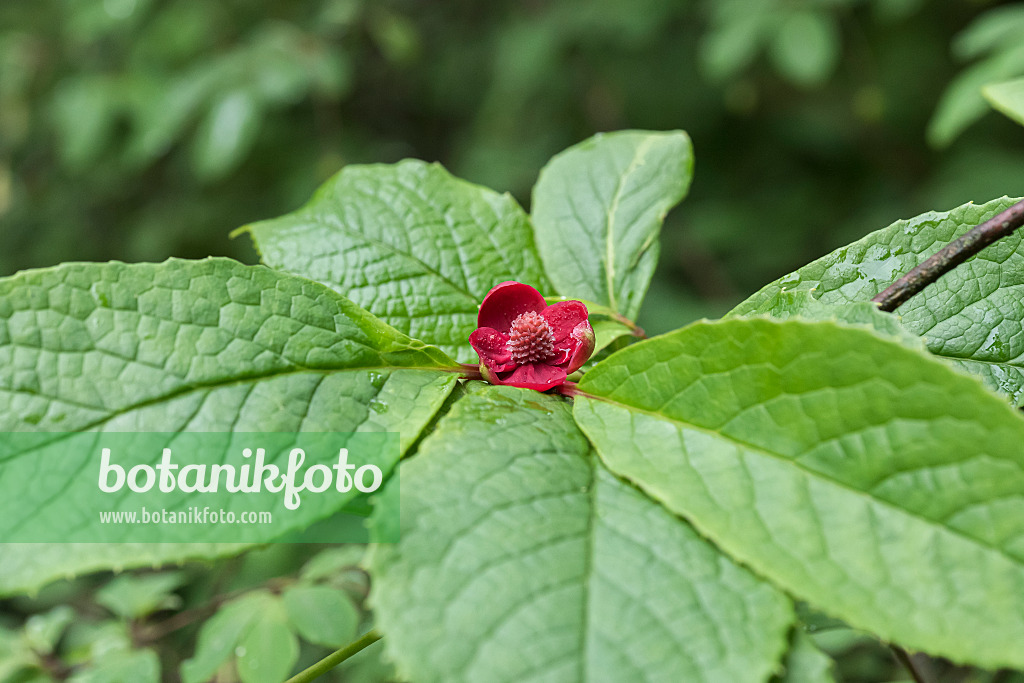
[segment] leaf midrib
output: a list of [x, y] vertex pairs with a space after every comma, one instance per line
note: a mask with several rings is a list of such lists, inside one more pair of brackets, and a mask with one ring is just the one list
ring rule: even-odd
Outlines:
[[619, 177], [616, 183], [616, 187], [606, 214], [605, 257], [605, 277], [609, 300], [609, 307], [617, 311], [619, 310], [615, 293], [615, 254], [614, 231], [618, 207], [628, 179], [642, 164], [642, 159], [656, 139], [652, 137], [646, 137], [636, 149], [630, 162], [626, 169]]
[[[264, 381], [289, 376], [304, 374], [320, 374], [325, 376], [338, 373], [381, 370], [390, 372], [400, 370], [431, 370], [441, 373], [459, 373], [462, 369], [455, 367], [423, 366], [400, 366], [381, 365], [339, 368], [310, 368], [295, 366], [275, 372], [245, 377], [239, 377], [206, 383], [185, 385], [174, 390], [115, 410], [103, 417], [69, 431], [53, 433], [69, 434], [89, 431], [125, 414], [177, 399], [195, 392], [210, 391], [231, 386]], [[9, 390], [13, 393], [20, 393], [60, 401], [58, 397], [46, 397], [41, 394], [19, 390]], [[40, 448], [60, 441], [66, 437], [62, 436], [52, 440], [37, 444], [33, 448]], [[0, 460], [0, 464], [20, 456], [25, 452], [18, 452]]]
[[[415, 256], [409, 252], [403, 251], [397, 247], [381, 240], [370, 237], [342, 223], [333, 223], [326, 220], [319, 214], [311, 214], [306, 217], [316, 225], [328, 229], [336, 229], [346, 233], [350, 236], [361, 239], [367, 243], [378, 247], [408, 261], [418, 264], [426, 273], [435, 277], [444, 282], [459, 294], [464, 295], [475, 307], [477, 304], [477, 297], [466, 289], [438, 271], [433, 267]], [[340, 250], [335, 250], [326, 255], [338, 254]], [[319, 257], [314, 257], [311, 261]]]
[[[580, 680], [587, 680], [587, 662], [588, 642], [591, 631], [589, 621], [592, 590], [591, 584], [594, 579], [594, 567], [595, 539], [596, 527], [595, 522], [598, 512], [597, 452], [593, 445], [588, 442], [588, 495], [589, 511], [584, 539], [585, 548], [584, 553], [584, 579], [581, 583], [582, 592], [579, 646], [580, 658]], [[570, 410], [570, 418], [574, 421]]]
[[[711, 429], [612, 399], [608, 397], [587, 393], [582, 398], [600, 401], [623, 409], [633, 413], [638, 413], [731, 442], [756, 454], [787, 463], [810, 477], [822, 480], [865, 499], [871, 503], [904, 514], [938, 528], [982, 548], [988, 549], [997, 553], [1019, 568], [1024, 569], [1024, 560], [1011, 555], [1003, 548], [985, 542], [942, 523], [877, 497], [818, 471], [808, 468], [796, 460]], [[628, 475], [623, 474], [609, 466], [614, 473], [627, 479], [642, 489], [646, 490], [644, 486]], [[705, 527], [691, 519], [692, 515], [683, 515], [696, 526]], [[599, 448], [591, 442], [599, 454]]]
[[[310, 209], [304, 216], [320, 227], [339, 230], [353, 238], [358, 239], [420, 266], [427, 273], [442, 281], [467, 299], [475, 310], [483, 293], [477, 294], [468, 289], [472, 280], [480, 278], [467, 267], [467, 262], [459, 245], [453, 243], [454, 250], [458, 255], [461, 274], [465, 280], [465, 286], [458, 284], [431, 265], [414, 255], [412, 251], [407, 251], [393, 244], [371, 236], [341, 221], [335, 222], [328, 221], [318, 206]], [[504, 222], [504, 217], [499, 215], [495, 206], [485, 198], [482, 201], [494, 217], [493, 230], [487, 230], [478, 222], [472, 219], [456, 224], [468, 226], [488, 244], [493, 252], [499, 255], [506, 275], [515, 278], [521, 266], [510, 261], [510, 251], [497, 242], [494, 233]], [[457, 233], [443, 208], [432, 203], [429, 197], [422, 193], [422, 188], [408, 186], [399, 178], [396, 183], [414, 195], [436, 213], [442, 224], [448, 227], [450, 232]], [[380, 202], [381, 198], [355, 187], [350, 189], [361, 194], [367, 200]], [[508, 195], [498, 195], [506, 201], [513, 201], [512, 214], [522, 211]], [[529, 228], [529, 217], [523, 213], [517, 217]], [[532, 238], [532, 230], [523, 230], [523, 236]], [[529, 251], [535, 255], [535, 247]], [[301, 214], [294, 219], [302, 218]]]
[[[483, 203], [490, 209], [495, 219], [492, 230], [486, 230], [483, 225], [474, 220], [468, 221], [474, 231], [486, 240], [500, 257], [507, 273], [511, 274], [515, 279], [518, 269], [508, 260], [510, 251], [495, 241], [495, 232], [503, 224], [503, 219], [497, 213], [494, 205], [482, 193], [481, 198]], [[425, 192], [422, 185], [405, 187], [416, 194], [426, 203], [437, 211], [444, 220], [444, 224], [449, 227], [452, 234], [457, 234], [446, 213], [440, 210], [434, 205], [430, 203], [430, 198]], [[453, 244], [458, 255], [462, 273], [468, 285], [470, 278], [470, 273], [467, 269], [462, 250], [458, 244]], [[512, 204], [512, 214], [517, 208], [523, 217], [529, 222], [529, 218], [508, 192], [497, 197]], [[532, 225], [527, 224], [528, 229], [524, 232], [524, 236], [532, 237]], [[432, 166], [441, 170], [447, 176], [447, 173], [440, 165], [436, 164]], [[459, 179], [455, 179], [458, 184], [469, 184]], [[470, 294], [475, 307], [477, 298]], [[535, 254], [535, 245], [531, 245], [534, 249]]]
[[1024, 364], [1016, 363], [1022, 358], [1024, 358], [1024, 354], [1007, 361], [996, 361], [981, 359], [973, 357], [954, 356], [943, 353], [929, 351], [933, 355], [948, 361], [956, 361], [971, 362], [1002, 367], [1008, 367], [1020, 370], [1024, 370]]

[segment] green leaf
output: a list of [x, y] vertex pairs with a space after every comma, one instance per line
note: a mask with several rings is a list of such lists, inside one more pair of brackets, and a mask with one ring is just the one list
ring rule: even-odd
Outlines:
[[547, 274], [559, 294], [601, 303], [635, 321], [658, 259], [660, 229], [666, 213], [686, 195], [693, 172], [693, 153], [688, 135], [681, 131], [664, 132], [627, 131], [596, 135], [555, 156], [542, 170], [533, 192], [532, 216], [538, 248]]
[[96, 594], [96, 602], [110, 610], [116, 615], [128, 619], [136, 619], [160, 610], [178, 608], [182, 600], [172, 592], [187, 582], [183, 572], [163, 572], [163, 573], [140, 575], [127, 574], [114, 578]]
[[975, 381], [926, 354], [864, 326], [848, 327], [837, 323], [753, 318], [701, 323], [624, 349], [589, 371], [578, 388], [595, 398], [576, 398], [575, 417], [607, 466], [692, 523], [729, 555], [823, 611], [885, 639], [960, 661], [993, 667], [1024, 665], [1024, 510], [1024, 419]]
[[[370, 534], [369, 543], [393, 543], [399, 539], [401, 532], [399, 514], [401, 505], [400, 484], [398, 480], [393, 479], [384, 485], [382, 489], [373, 494], [370, 499], [373, 509], [373, 513], [367, 521], [367, 526]], [[460, 400], [456, 395], [462, 388], [458, 388], [453, 392], [452, 400]], [[399, 512], [395, 513], [396, 508]]]
[[849, 303], [826, 304], [814, 298], [812, 291], [799, 288], [794, 290], [781, 290], [769, 299], [765, 300], [747, 315], [766, 315], [777, 320], [787, 320], [793, 318], [808, 321], [827, 321], [840, 322], [847, 326], [864, 325], [915, 350], [927, 351], [924, 339], [908, 331], [897, 316], [881, 311], [875, 303], [868, 301]]
[[329, 40], [323, 40], [286, 22], [268, 23], [257, 31], [241, 56], [247, 76], [263, 100], [290, 106], [311, 93], [336, 99], [345, 94], [351, 85], [352, 76], [348, 53], [334, 49]]
[[420, 446], [418, 455], [402, 463], [402, 536], [399, 544], [374, 546], [369, 564], [373, 579], [371, 596], [376, 622], [402, 677], [418, 681], [663, 680], [710, 681], [762, 681], [775, 669], [793, 613], [787, 597], [719, 553], [686, 524], [605, 471], [574, 424], [565, 400], [522, 389], [474, 385]]
[[784, 670], [782, 675], [778, 679], [778, 683], [835, 683], [833, 660], [816, 646], [809, 636], [801, 630], [796, 630], [793, 635], [791, 646], [783, 662]]
[[132, 650], [132, 637], [129, 631], [129, 625], [125, 620], [111, 619], [99, 622], [80, 620], [75, 620], [68, 628], [61, 647], [61, 658], [69, 666], [78, 667], [100, 659], [109, 653]]
[[[913, 334], [923, 336], [930, 351], [980, 378], [989, 388], [1007, 395], [1016, 406], [1024, 402], [1024, 235], [1019, 231], [993, 244], [925, 289], [897, 310], [902, 325]], [[1004, 197], [981, 205], [967, 204], [947, 212], [930, 212], [909, 220], [900, 220], [769, 284], [734, 309], [731, 316], [771, 311], [764, 307], [781, 291], [810, 291], [819, 302], [829, 305], [867, 302], [898, 278], [966, 231], [1018, 201]]]
[[314, 582], [331, 579], [346, 570], [359, 566], [365, 554], [366, 546], [360, 545], [346, 545], [341, 547], [328, 548], [320, 552], [307, 562], [303, 567], [300, 575], [303, 581]]
[[936, 147], [946, 147], [967, 128], [987, 113], [989, 108], [982, 94], [982, 89], [989, 84], [1021, 76], [1024, 72], [1024, 47], [1017, 42], [1016, 46], [995, 55], [966, 69], [953, 80], [943, 94], [929, 124], [927, 133], [929, 142]]
[[[262, 267], [244, 266], [225, 258], [200, 261], [171, 260], [161, 264], [74, 264], [23, 273], [0, 281], [0, 431], [347, 431], [398, 431], [402, 453], [412, 445], [457, 382], [451, 361], [438, 350], [406, 337], [324, 286]], [[197, 542], [193, 544], [6, 544], [0, 556], [0, 593], [35, 589], [52, 579], [90, 570], [150, 565], [237, 552], [242, 547]], [[18, 466], [30, 453], [0, 467]]]
[[96, 663], [77, 672], [68, 679], [68, 683], [159, 683], [161, 679], [160, 674], [160, 662], [156, 653], [149, 649], [112, 652], [101, 657]]
[[475, 328], [478, 306], [488, 291], [502, 281], [515, 280], [529, 284], [544, 292], [550, 290], [535, 248], [528, 217], [512, 198], [455, 178], [438, 165], [409, 159], [394, 165], [350, 165], [325, 184], [305, 207], [287, 216], [246, 226], [266, 264], [330, 285], [405, 334], [437, 346], [464, 363], [478, 360], [467, 339]]
[[238, 646], [253, 625], [269, 607], [275, 597], [264, 591], [253, 591], [222, 606], [215, 615], [206, 621], [201, 627], [194, 656], [181, 664], [181, 675], [183, 683], [204, 683], [210, 680], [222, 665], [235, 653]]
[[841, 37], [832, 17], [824, 12], [796, 11], [784, 18], [772, 40], [770, 53], [776, 67], [783, 76], [797, 85], [807, 87], [818, 85], [827, 80], [833, 72], [840, 56]]
[[25, 672], [38, 669], [38, 658], [29, 648], [24, 638], [16, 631], [0, 625], [0, 681], [7, 683], [13, 680], [19, 680], [29, 674]]
[[379, 50], [391, 63], [402, 66], [408, 66], [416, 60], [422, 49], [421, 45], [423, 38], [420, 34], [420, 30], [414, 22], [402, 14], [384, 10], [371, 15], [368, 27]]
[[718, 3], [711, 6], [718, 16], [701, 39], [700, 58], [702, 70], [709, 80], [720, 82], [736, 76], [754, 62], [774, 24], [770, 5], [755, 3]]
[[288, 677], [299, 657], [299, 644], [288, 620], [288, 616], [280, 598], [274, 597], [267, 600], [259, 615], [253, 619], [250, 627], [244, 634], [238, 643], [236, 667], [242, 683], [280, 683]]
[[608, 347], [619, 339], [633, 336], [632, 330], [624, 324], [614, 320], [595, 320], [592, 324], [595, 335], [595, 354]]
[[331, 648], [335, 648], [355, 640], [360, 618], [360, 614], [344, 590], [323, 586], [296, 585], [285, 590], [282, 596], [291, 623], [301, 636], [309, 642]]
[[984, 87], [982, 93], [991, 106], [1016, 122], [1024, 125], [1024, 78], [993, 84]]
[[[36, 670], [28, 673], [15, 679], [16, 683], [59, 683], [57, 679], [53, 678], [50, 674], [40, 670]], [[8, 681], [4, 681], [4, 683], [8, 683]]]
[[199, 178], [208, 181], [220, 179], [232, 171], [242, 162], [254, 143], [263, 114], [263, 104], [253, 92], [245, 88], [238, 88], [219, 95], [211, 104], [210, 108], [198, 127], [192, 149], [192, 167]]
[[25, 622], [24, 635], [26, 643], [33, 651], [46, 655], [52, 653], [66, 629], [75, 619], [74, 611], [66, 605], [60, 605], [44, 613], [33, 615]]
[[977, 58], [1000, 48], [1013, 48], [1020, 44], [1020, 31], [1024, 31], [1024, 8], [1020, 5], [1007, 5], [989, 10], [980, 15], [966, 28], [955, 36], [952, 46], [954, 54], [961, 60]]
[[204, 61], [170, 80], [154, 77], [136, 80], [128, 98], [132, 120], [131, 133], [124, 153], [126, 162], [132, 166], [144, 166], [164, 155], [176, 144], [219, 96], [237, 86], [239, 74], [227, 64], [228, 58], [222, 57], [213, 61]]
[[77, 76], [61, 81], [55, 89], [51, 109], [54, 126], [58, 135], [61, 160], [70, 171], [84, 172], [103, 152], [115, 130], [120, 102], [112, 83], [107, 77], [93, 76]]
[[841, 620], [836, 619], [810, 607], [807, 603], [800, 601], [795, 604], [796, 613], [801, 625], [806, 632], [812, 634], [818, 634], [829, 631], [840, 630], [850, 630], [848, 625]]

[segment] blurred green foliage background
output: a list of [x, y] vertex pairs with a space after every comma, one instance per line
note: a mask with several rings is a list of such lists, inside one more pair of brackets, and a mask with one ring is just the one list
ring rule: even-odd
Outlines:
[[1024, 4], [960, 0], [511, 0], [428, 2], [405, 0], [4, 0], [0, 5], [0, 275], [68, 260], [162, 260], [169, 256], [229, 255], [252, 263], [258, 258], [246, 240], [226, 236], [237, 225], [293, 210], [344, 163], [389, 162], [410, 156], [443, 162], [454, 174], [512, 193], [526, 205], [539, 168], [551, 155], [597, 131], [627, 128], [686, 129], [694, 140], [698, 168], [691, 196], [665, 226], [663, 260], [641, 321], [655, 333], [722, 311], [772, 278], [899, 218], [1007, 194], [1024, 195], [1024, 131], [989, 110], [977, 91], [984, 83], [1024, 74]]
[[[1024, 75], [1024, 4], [959, 0], [332, 0], [0, 0], [0, 276], [70, 260], [148, 260], [225, 254], [252, 263], [258, 259], [247, 239], [229, 240], [232, 228], [297, 209], [325, 179], [347, 163], [392, 162], [408, 156], [440, 161], [455, 174], [513, 194], [526, 206], [539, 169], [552, 155], [600, 130], [685, 128], [694, 140], [697, 162], [692, 194], [665, 224], [661, 265], [639, 322], [651, 332], [667, 331], [701, 316], [718, 315], [771, 279], [901, 217], [1024, 192], [1024, 130], [991, 112], [979, 92], [982, 85]], [[825, 647], [838, 657], [844, 681], [894, 680], [906, 675], [873, 639], [838, 630]], [[26, 615], [90, 592], [79, 584], [59, 584], [49, 602], [6, 602], [6, 610]], [[286, 557], [286, 568], [251, 553], [261, 581], [293, 569], [300, 558]], [[1005, 674], [988, 675], [933, 662], [954, 680], [1019, 680]], [[170, 672], [191, 644], [171, 640], [162, 654]], [[365, 673], [349, 672], [345, 680], [385, 680], [373, 657]], [[218, 568], [210, 582], [239, 571], [231, 564]], [[181, 580], [202, 594], [199, 575]]]

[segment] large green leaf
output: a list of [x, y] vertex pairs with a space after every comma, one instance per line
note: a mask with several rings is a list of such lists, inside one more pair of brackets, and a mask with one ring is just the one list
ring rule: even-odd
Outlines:
[[464, 363], [478, 360], [467, 339], [476, 326], [477, 309], [483, 297], [495, 285], [508, 279], [524, 282], [544, 291], [550, 290], [534, 246], [529, 219], [513, 198], [455, 178], [438, 165], [410, 159], [394, 165], [348, 166], [323, 186], [306, 206], [293, 214], [247, 226], [266, 264], [328, 284], [404, 333], [438, 346]]
[[754, 318], [701, 323], [624, 349], [589, 371], [578, 388], [595, 398], [578, 397], [574, 416], [607, 465], [690, 522], [727, 553], [821, 610], [891, 641], [982, 666], [1024, 666], [1024, 431], [1024, 419], [973, 379], [873, 328], [829, 322]]
[[537, 244], [549, 278], [560, 295], [597, 301], [635, 321], [658, 259], [660, 229], [666, 213], [686, 195], [693, 172], [693, 153], [688, 135], [681, 131], [665, 132], [625, 131], [595, 136], [555, 156], [542, 171], [534, 189], [532, 213]]
[[562, 399], [520, 389], [479, 385], [453, 407], [413, 458], [402, 463], [401, 543], [375, 546], [371, 560], [375, 617], [402, 675], [416, 681], [763, 681], [778, 663], [793, 616], [789, 599], [718, 552], [685, 523], [608, 473], [593, 457], [589, 445], [573, 424], [569, 405]]
[[[1024, 235], [1020, 231], [997, 242], [932, 284], [897, 310], [904, 326], [911, 332], [924, 337], [930, 351], [979, 377], [992, 389], [1007, 394], [1016, 405], [1024, 402]], [[900, 220], [767, 285], [732, 311], [731, 316], [767, 311], [765, 304], [783, 290], [807, 290], [823, 304], [842, 304], [868, 301], [899, 277], [969, 229], [1016, 202], [1006, 197], [980, 205], [968, 204], [946, 212], [930, 212], [909, 220]]]
[[901, 341], [909, 347], [920, 350], [927, 350], [924, 339], [909, 332], [898, 317], [880, 310], [875, 302], [863, 301], [852, 303], [838, 303], [826, 304], [813, 297], [813, 290], [799, 289], [789, 290], [783, 289], [768, 299], [762, 300], [754, 310], [747, 310], [746, 315], [766, 316], [778, 320], [797, 318], [809, 321], [837, 321], [852, 325], [864, 325], [872, 327], [884, 335]]
[[[0, 281], [0, 431], [231, 431], [235, 432], [398, 431], [403, 453], [437, 411], [455, 383], [453, 362], [438, 350], [406, 337], [324, 286], [262, 267], [244, 266], [225, 258], [200, 261], [171, 260], [162, 264], [74, 264], [23, 273]], [[30, 590], [58, 577], [92, 569], [129, 567], [236, 552], [237, 546], [198, 544], [141, 544], [5, 545], [0, 556], [0, 592]]]

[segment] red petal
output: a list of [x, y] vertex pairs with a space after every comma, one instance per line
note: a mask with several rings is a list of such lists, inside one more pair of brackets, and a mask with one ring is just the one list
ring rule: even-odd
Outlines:
[[594, 350], [596, 342], [596, 337], [588, 321], [576, 326], [570, 336], [574, 340], [578, 341], [578, 345], [574, 348], [566, 369], [570, 374], [580, 368], [590, 357]]
[[556, 345], [563, 340], [570, 336], [574, 328], [582, 322], [588, 322], [588, 312], [584, 304], [578, 301], [571, 300], [553, 304], [542, 311], [541, 314], [551, 327]]
[[546, 305], [543, 297], [537, 290], [530, 286], [519, 282], [508, 281], [499, 284], [492, 289], [484, 298], [478, 313], [478, 327], [483, 328], [490, 328], [505, 332], [509, 330], [514, 319], [523, 313], [530, 311], [535, 312], [542, 312]]
[[474, 330], [469, 339], [471, 345], [478, 354], [482, 362], [495, 372], [509, 371], [515, 368], [515, 364], [512, 360], [511, 355], [507, 348], [508, 336], [494, 329], [485, 327]]
[[569, 374], [580, 368], [591, 356], [595, 347], [595, 335], [588, 321], [583, 321], [577, 325], [567, 337], [556, 344], [555, 355], [545, 361], [549, 364], [564, 367]]
[[547, 364], [555, 366], [565, 366], [570, 359], [579, 343], [570, 338], [564, 341], [561, 348], [555, 348], [554, 355], [545, 361]]
[[564, 369], [541, 363], [528, 363], [517, 368], [498, 382], [499, 384], [544, 391], [560, 385], [565, 381], [567, 374]]

